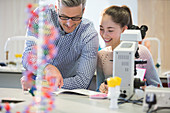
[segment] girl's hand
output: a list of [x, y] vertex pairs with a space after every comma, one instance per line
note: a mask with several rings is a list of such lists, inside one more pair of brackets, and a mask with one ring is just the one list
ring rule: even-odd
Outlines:
[[100, 92], [108, 94], [108, 85], [107, 85], [104, 83], [103, 82], [100, 86], [99, 90]]

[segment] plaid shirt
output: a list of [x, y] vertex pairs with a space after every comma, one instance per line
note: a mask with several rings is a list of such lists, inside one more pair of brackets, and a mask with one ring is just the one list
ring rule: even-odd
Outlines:
[[[97, 60], [97, 53], [99, 45], [98, 42], [98, 35], [92, 23], [88, 20], [83, 18], [81, 22], [72, 33], [70, 33], [66, 34], [60, 27], [59, 23], [58, 22], [58, 18], [57, 14], [55, 10], [49, 9], [47, 12], [47, 17], [51, 24], [58, 28], [59, 32], [59, 37], [55, 42], [55, 44], [58, 48], [58, 52], [56, 57], [47, 63], [51, 64], [57, 67], [61, 73], [62, 75], [64, 84], [62, 88], [69, 89], [73, 89], [82, 88], [87, 89], [93, 76], [96, 68]], [[32, 41], [27, 41], [26, 43], [26, 47], [23, 56], [23, 66], [27, 69], [28, 64], [27, 61], [26, 57], [32, 49], [32, 47], [35, 43]], [[27, 32], [27, 36], [33, 36], [38, 37], [28, 28]], [[31, 59], [35, 60], [34, 58]]]

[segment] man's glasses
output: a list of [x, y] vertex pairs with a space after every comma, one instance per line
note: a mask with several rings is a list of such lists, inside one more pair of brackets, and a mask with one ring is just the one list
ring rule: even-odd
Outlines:
[[59, 18], [62, 20], [67, 20], [71, 19], [73, 21], [79, 21], [83, 18], [81, 17], [71, 17], [63, 16], [59, 15]]

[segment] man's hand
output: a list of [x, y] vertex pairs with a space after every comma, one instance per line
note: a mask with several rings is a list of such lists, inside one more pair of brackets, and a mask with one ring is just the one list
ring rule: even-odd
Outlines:
[[100, 86], [99, 90], [100, 92], [108, 94], [108, 85], [107, 85], [104, 83], [103, 82]]
[[[48, 64], [45, 68], [44, 70], [46, 78], [50, 77], [55, 79], [55, 86], [61, 88], [63, 85], [63, 79], [61, 74], [59, 70], [54, 66], [50, 64]], [[24, 91], [28, 91], [33, 85], [33, 81], [35, 80], [31, 79], [33, 80], [26, 80], [26, 77], [24, 76], [20, 79], [22, 87], [22, 88]]]
[[54, 66], [50, 64], [48, 64], [45, 68], [44, 70], [45, 74], [46, 77], [51, 76], [55, 78], [56, 80], [56, 84], [55, 82], [56, 87], [57, 87], [61, 88], [63, 85], [63, 79], [61, 74], [59, 70]]
[[24, 76], [22, 76], [20, 80], [21, 82], [22, 88], [24, 91], [28, 91], [29, 88], [30, 90], [33, 85], [33, 81], [35, 80], [31, 79], [33, 80], [26, 80], [26, 77]]

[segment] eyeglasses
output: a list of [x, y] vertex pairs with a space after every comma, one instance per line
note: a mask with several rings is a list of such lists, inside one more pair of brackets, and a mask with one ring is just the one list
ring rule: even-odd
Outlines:
[[83, 18], [81, 17], [71, 17], [63, 16], [59, 15], [59, 18], [62, 20], [67, 20], [71, 19], [73, 21], [79, 21]]

